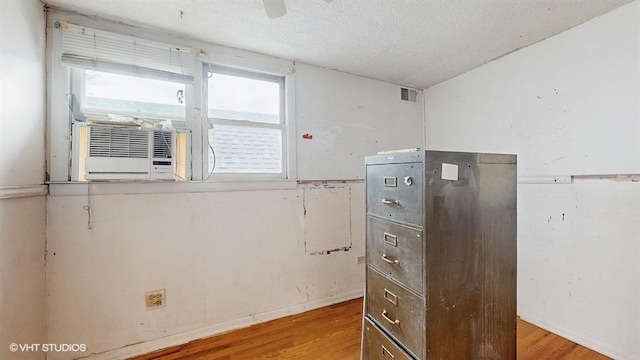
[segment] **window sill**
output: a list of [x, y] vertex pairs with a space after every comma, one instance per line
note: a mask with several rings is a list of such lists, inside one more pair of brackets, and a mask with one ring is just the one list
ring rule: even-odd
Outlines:
[[43, 196], [47, 194], [47, 186], [43, 185], [35, 185], [31, 186], [0, 186], [0, 200], [4, 199], [19, 198], [24, 197]]
[[[250, 181], [224, 181], [214, 182], [210, 181], [204, 182], [190, 181], [192, 182], [136, 181], [92, 182], [49, 182], [49, 192], [50, 196], [85, 196], [89, 193], [92, 195], [120, 195], [174, 193], [195, 193], [218, 192], [247, 191], [276, 190], [291, 190], [297, 188], [297, 180]], [[90, 189], [87, 188], [90, 183]]]

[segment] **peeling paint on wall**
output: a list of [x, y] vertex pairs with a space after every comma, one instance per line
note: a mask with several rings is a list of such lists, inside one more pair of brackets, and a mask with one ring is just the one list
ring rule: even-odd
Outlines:
[[309, 255], [328, 255], [334, 252], [346, 252], [351, 250], [352, 246], [345, 246], [347, 247], [338, 248], [329, 250], [317, 251], [309, 253]]

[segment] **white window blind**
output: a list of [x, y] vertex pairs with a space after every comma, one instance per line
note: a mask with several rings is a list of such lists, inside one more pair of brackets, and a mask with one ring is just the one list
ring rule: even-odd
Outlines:
[[62, 57], [61, 61], [63, 65], [82, 68], [150, 78], [155, 79], [176, 81], [187, 83], [193, 82], [194, 57], [189, 48], [184, 48], [176, 46], [154, 42], [130, 36], [122, 35], [70, 24], [61, 24], [62, 32]]

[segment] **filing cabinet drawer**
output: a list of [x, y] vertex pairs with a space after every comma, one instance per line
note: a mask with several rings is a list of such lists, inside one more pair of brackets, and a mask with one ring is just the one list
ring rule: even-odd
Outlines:
[[367, 212], [377, 215], [386, 219], [419, 225], [423, 225], [423, 165], [419, 163], [407, 163], [403, 164], [368, 165], [366, 171]]
[[425, 307], [424, 300], [385, 277], [368, 265], [367, 274], [366, 313], [391, 334], [408, 349], [419, 357], [423, 357], [425, 340], [424, 315]]
[[423, 275], [423, 236], [422, 231], [414, 229], [395, 223], [375, 218], [370, 216], [367, 220], [367, 245], [366, 249], [367, 261], [371, 266], [405, 286], [422, 295], [424, 286]]
[[374, 324], [369, 319], [365, 319], [364, 326], [364, 344], [363, 348], [364, 352], [364, 359], [371, 360], [412, 360], [412, 357], [407, 354], [397, 346]]

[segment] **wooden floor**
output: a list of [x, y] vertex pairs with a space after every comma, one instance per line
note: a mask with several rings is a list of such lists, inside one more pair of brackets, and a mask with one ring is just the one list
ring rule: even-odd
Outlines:
[[[198, 340], [182, 345], [169, 348], [153, 353], [134, 358], [138, 360], [172, 360], [176, 359], [195, 360], [257, 360], [261, 359], [346, 360], [359, 360], [362, 313], [362, 298], [256, 325], [210, 338]], [[561, 359], [592, 360], [604, 360], [609, 358], [523, 321], [518, 320], [518, 331], [517, 358], [525, 360]]]

